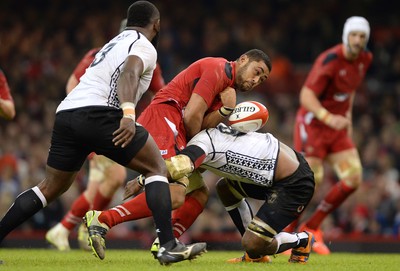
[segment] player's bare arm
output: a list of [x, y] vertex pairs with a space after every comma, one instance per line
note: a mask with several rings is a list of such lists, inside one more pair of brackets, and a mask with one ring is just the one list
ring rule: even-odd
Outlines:
[[235, 89], [231, 87], [227, 87], [226, 89], [222, 91], [219, 95], [222, 103], [222, 107], [210, 113], [205, 116], [202, 125], [201, 129], [211, 128], [215, 127], [215, 126], [221, 122], [222, 122], [232, 113], [233, 109], [236, 105], [236, 91]]
[[193, 93], [185, 109], [183, 119], [187, 134], [187, 137], [191, 138], [199, 132], [200, 132], [202, 126], [204, 115], [208, 108], [206, 101], [199, 95], [195, 93]]
[[66, 87], [66, 94], [69, 94], [73, 89], [74, 88], [76, 87], [79, 82], [80, 81], [76, 78], [75, 74], [71, 74], [67, 82]]
[[341, 115], [333, 114], [323, 107], [313, 91], [309, 87], [303, 86], [300, 93], [300, 101], [301, 105], [309, 111], [313, 113], [317, 118], [331, 128], [338, 130], [346, 129], [350, 124], [350, 120], [346, 117]]
[[143, 72], [143, 63], [141, 59], [137, 56], [129, 55], [126, 60], [119, 79], [118, 82], [118, 87], [117, 91], [121, 107], [124, 111], [124, 115], [120, 122], [120, 127], [113, 134], [113, 141], [116, 146], [120, 146], [123, 148], [130, 143], [134, 136], [136, 131], [135, 126], [135, 106], [132, 101], [133, 101], [137, 91], [139, 83], [140, 76]]

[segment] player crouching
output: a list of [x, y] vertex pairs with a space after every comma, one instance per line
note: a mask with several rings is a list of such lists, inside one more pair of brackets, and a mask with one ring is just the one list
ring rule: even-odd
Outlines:
[[[315, 185], [313, 173], [302, 155], [278, 140], [272, 134], [254, 132], [265, 124], [256, 113], [264, 109], [253, 103], [260, 110], [237, 109], [241, 106], [253, 106], [248, 103], [236, 105], [234, 112], [256, 112], [252, 118], [252, 114], [246, 114], [233, 117], [236, 123], [241, 119], [247, 121], [246, 125], [234, 125], [237, 129], [221, 124], [214, 128], [203, 130], [190, 140], [185, 149], [167, 161], [167, 168], [173, 179], [180, 179], [199, 167], [210, 171], [222, 177], [217, 183], [216, 188], [219, 197], [242, 236], [242, 245], [246, 252], [244, 256], [227, 261], [229, 262], [270, 262], [268, 255], [274, 255], [291, 249], [289, 262], [305, 264], [308, 260], [314, 240], [313, 234], [309, 232], [289, 233], [281, 231], [299, 216], [309, 203], [313, 195]], [[264, 201], [254, 217], [246, 198]], [[170, 195], [174, 198], [181, 195]]]

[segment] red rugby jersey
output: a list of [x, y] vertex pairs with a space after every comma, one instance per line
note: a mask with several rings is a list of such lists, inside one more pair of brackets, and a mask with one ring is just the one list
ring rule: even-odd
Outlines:
[[201, 96], [206, 102], [209, 109], [214, 108], [214, 110], [218, 109], [222, 104], [219, 99], [218, 94], [228, 87], [233, 87], [235, 80], [235, 62], [230, 62], [223, 58], [216, 58], [208, 57], [199, 60], [193, 63], [188, 67], [182, 71], [169, 83], [156, 94], [152, 102], [153, 103], [162, 103], [171, 101], [176, 103], [177, 107], [181, 110], [187, 105], [192, 94], [195, 93]]
[[[329, 112], [336, 114], [345, 115], [350, 106], [350, 96], [360, 85], [365, 76], [373, 57], [371, 51], [365, 51], [361, 52], [358, 58], [352, 61], [345, 59], [343, 52], [343, 44], [339, 44], [320, 54], [314, 63], [312, 68], [304, 84], [307, 87], [314, 91], [321, 103]], [[306, 108], [300, 108], [300, 113], [303, 115], [307, 113]]]

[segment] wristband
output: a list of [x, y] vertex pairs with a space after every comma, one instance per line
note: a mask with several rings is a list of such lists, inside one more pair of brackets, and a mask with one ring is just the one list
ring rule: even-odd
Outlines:
[[230, 115], [233, 112], [234, 108], [226, 107], [227, 106], [223, 106], [221, 107], [220, 107], [218, 111], [219, 113], [222, 117], [226, 117]]
[[120, 107], [123, 111], [123, 118], [127, 118], [132, 119], [135, 123], [135, 104], [130, 102], [125, 102], [121, 104]]
[[329, 111], [324, 108], [322, 108], [318, 110], [316, 114], [316, 118], [318, 119], [322, 122], [326, 124], [328, 123], [331, 118], [331, 113], [329, 113]]
[[143, 187], [145, 184], [145, 178], [142, 174], [140, 175], [136, 178], [137, 180], [138, 185], [141, 187]]

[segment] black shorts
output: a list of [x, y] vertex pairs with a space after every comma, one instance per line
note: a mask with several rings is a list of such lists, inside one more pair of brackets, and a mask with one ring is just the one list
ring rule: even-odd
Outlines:
[[128, 164], [146, 142], [149, 134], [142, 126], [136, 124], [136, 133], [130, 144], [124, 148], [117, 146], [112, 142], [113, 134], [119, 127], [122, 116], [122, 110], [110, 107], [100, 106], [92, 106], [62, 111], [56, 114], [47, 164], [49, 166], [59, 170], [68, 171], [79, 171], [88, 155], [92, 152], [105, 156], [124, 166]]
[[240, 193], [245, 197], [247, 197], [265, 201], [258, 211], [256, 216], [273, 228], [276, 232], [280, 232], [293, 221], [299, 217], [309, 203], [313, 196], [315, 186], [314, 175], [308, 164], [304, 158], [300, 153], [296, 152], [296, 155], [300, 163], [298, 169], [290, 176], [276, 182], [270, 187], [264, 187], [257, 185], [229, 180], [229, 183]]

